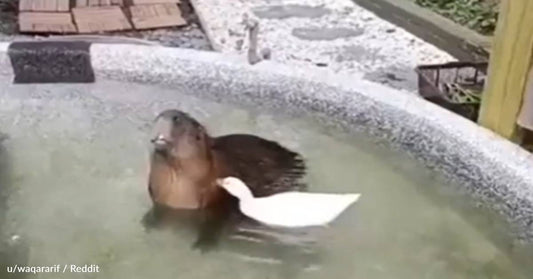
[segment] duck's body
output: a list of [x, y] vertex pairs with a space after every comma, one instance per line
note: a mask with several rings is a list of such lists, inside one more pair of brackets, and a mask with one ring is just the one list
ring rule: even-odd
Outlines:
[[232, 195], [239, 199], [239, 205], [240, 209], [243, 214], [264, 224], [272, 226], [287, 227], [300, 227], [325, 226], [338, 217], [348, 207], [359, 199], [360, 194], [328, 194], [316, 193], [290, 192], [280, 193], [265, 197], [255, 198], [250, 190], [240, 179], [232, 177], [217, 180], [218, 184]]

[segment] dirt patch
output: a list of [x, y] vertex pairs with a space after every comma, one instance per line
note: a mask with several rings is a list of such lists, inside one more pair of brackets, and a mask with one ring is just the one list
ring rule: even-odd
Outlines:
[[16, 18], [17, 20], [17, 12], [18, 0], [0, 0], [0, 33], [11, 35], [15, 34], [17, 31]]

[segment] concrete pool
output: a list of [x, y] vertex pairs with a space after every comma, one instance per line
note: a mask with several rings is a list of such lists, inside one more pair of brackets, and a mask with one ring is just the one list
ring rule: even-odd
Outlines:
[[[234, 57], [213, 53], [145, 46], [92, 44], [86, 53], [79, 49], [66, 56], [68, 44], [33, 48], [33, 55], [26, 46], [11, 48], [11, 61], [7, 54], [9, 45], [0, 45], [2, 95], [0, 99], [1, 131], [9, 136], [4, 142], [10, 167], [9, 179], [3, 186], [9, 194], [1, 206], [5, 221], [2, 227], [2, 237], [9, 240], [4, 246], [20, 253], [21, 264], [50, 265], [62, 262], [76, 264], [99, 264], [104, 272], [97, 277], [127, 278], [151, 276], [197, 278], [218, 275], [224, 278], [250, 278], [268, 274], [274, 278], [294, 277], [317, 278], [334, 275], [367, 278], [416, 278], [422, 275], [432, 278], [486, 278], [531, 278], [527, 257], [533, 238], [533, 174], [530, 154], [467, 121], [422, 100], [373, 83], [265, 62], [250, 67]], [[292, 255], [289, 243], [273, 249], [249, 247], [239, 242], [224, 241], [220, 251], [202, 255], [189, 249], [195, 232], [185, 229], [176, 234], [165, 231], [146, 232], [138, 221], [149, 206], [144, 183], [148, 129], [154, 115], [166, 108], [178, 108], [189, 112], [208, 126], [213, 134], [247, 132], [276, 140], [300, 152], [309, 162], [308, 182], [312, 191], [361, 191], [364, 198], [332, 229], [317, 236], [318, 241], [311, 246], [312, 256]], [[31, 66], [50, 67], [57, 76], [68, 77], [81, 61], [88, 61], [91, 71], [97, 82], [67, 84], [11, 83], [15, 76], [34, 71]], [[25, 58], [26, 64], [14, 72], [10, 62]], [[44, 50], [48, 58], [36, 64], [30, 60]], [[56, 51], [62, 51], [61, 59], [52, 60]], [[57, 274], [40, 274], [44, 277], [57, 278]]]

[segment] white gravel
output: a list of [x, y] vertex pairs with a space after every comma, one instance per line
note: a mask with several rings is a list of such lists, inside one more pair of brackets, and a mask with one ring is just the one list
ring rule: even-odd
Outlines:
[[[272, 51], [272, 60], [301, 65], [323, 66], [335, 72], [360, 76], [411, 91], [416, 90], [416, 75], [413, 70], [419, 64], [440, 63], [455, 60], [452, 56], [402, 29], [380, 18], [349, 0], [300, 0], [296, 1], [270, 0], [257, 0], [253, 1], [239, 0], [228, 1], [214, 0], [191, 0], [192, 3], [215, 50], [228, 53], [243, 53], [247, 48], [240, 49], [236, 46], [242, 41], [247, 45], [242, 18], [247, 13], [260, 21], [259, 47], [269, 47]], [[308, 32], [318, 29], [331, 28], [323, 31], [321, 35], [331, 35], [340, 29], [351, 31], [357, 36], [339, 38], [331, 40], [309, 40], [296, 37], [293, 32], [302, 33], [302, 28]], [[259, 19], [254, 12], [261, 8], [263, 15]], [[268, 12], [268, 6], [278, 6], [275, 11]], [[282, 18], [274, 18], [283, 14], [287, 15]], [[265, 8], [269, 16], [264, 16]]]

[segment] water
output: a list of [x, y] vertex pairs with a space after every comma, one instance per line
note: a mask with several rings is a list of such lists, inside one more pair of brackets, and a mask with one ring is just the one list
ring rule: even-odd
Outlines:
[[[501, 223], [492, 216], [468, 208], [445, 183], [404, 156], [374, 145], [363, 137], [346, 135], [318, 126], [308, 119], [286, 118], [208, 102], [165, 89], [105, 81], [89, 85], [8, 85], [7, 80], [0, 80], [5, 85], [0, 90], [0, 128], [11, 137], [4, 144], [10, 155], [9, 197], [0, 209], [6, 221], [0, 227], [4, 245], [0, 245], [0, 260], [6, 263], [33, 266], [66, 265], [98, 265], [100, 273], [72, 274], [69, 269], [64, 273], [37, 273], [34, 278], [232, 278], [392, 278], [396, 279], [429, 278], [501, 278], [510, 279], [532, 278], [511, 256], [492, 236], [500, 234]], [[310, 248], [314, 254], [305, 257], [292, 248], [223, 239], [218, 250], [204, 254], [190, 249], [197, 236], [195, 231], [187, 228], [178, 231], [160, 230], [146, 231], [139, 221], [150, 207], [146, 184], [149, 127], [155, 114], [167, 108], [178, 108], [188, 112], [205, 124], [213, 135], [246, 132], [276, 140], [304, 155], [308, 162], [310, 190], [320, 192], [359, 192], [363, 194], [359, 202], [352, 207], [329, 229], [316, 234], [317, 243]]]

